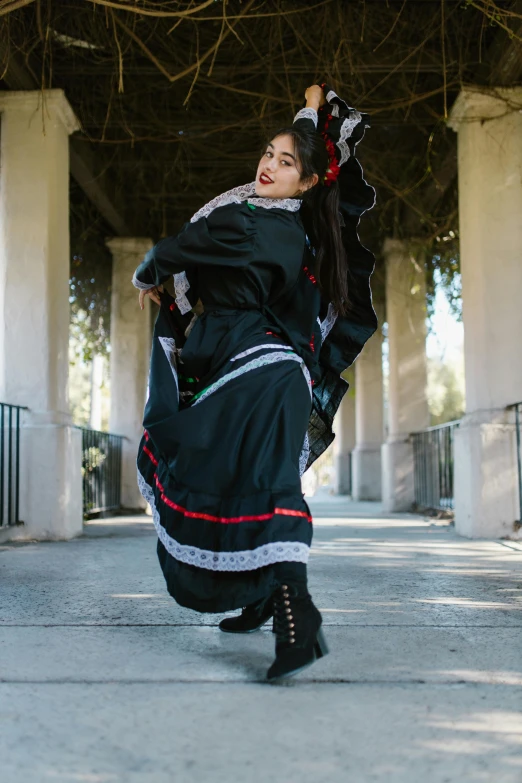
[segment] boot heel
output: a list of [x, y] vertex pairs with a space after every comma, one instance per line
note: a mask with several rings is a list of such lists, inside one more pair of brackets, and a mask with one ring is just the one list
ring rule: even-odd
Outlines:
[[329, 653], [329, 649], [324, 636], [322, 629], [320, 628], [317, 634], [316, 640], [314, 644], [314, 651], [316, 659], [318, 659], [328, 654]]

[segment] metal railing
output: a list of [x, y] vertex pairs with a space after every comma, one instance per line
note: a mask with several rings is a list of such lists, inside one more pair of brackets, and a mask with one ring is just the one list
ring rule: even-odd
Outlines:
[[518, 491], [519, 501], [519, 517], [516, 521], [516, 526], [522, 526], [522, 421], [522, 401], [508, 406], [508, 409], [514, 409], [515, 413], [515, 426], [516, 440], [517, 462]]
[[454, 509], [454, 432], [459, 425], [459, 421], [453, 421], [444, 424], [432, 427], [420, 432], [412, 433], [414, 460], [414, 491], [415, 503], [418, 507], [445, 511]]
[[106, 432], [80, 427], [82, 434], [82, 471], [83, 493], [83, 511], [85, 516], [101, 512], [118, 510], [121, 506], [122, 447], [123, 437]]
[[20, 491], [20, 430], [21, 410], [27, 410], [27, 407], [13, 405], [5, 403], [0, 403], [0, 528], [12, 525], [23, 524], [20, 519], [19, 505]]

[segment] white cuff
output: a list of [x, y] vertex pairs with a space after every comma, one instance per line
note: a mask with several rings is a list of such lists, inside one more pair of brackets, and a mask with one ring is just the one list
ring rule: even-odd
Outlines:
[[156, 287], [154, 284], [145, 284], [138, 280], [135, 272], [132, 281], [132, 283], [134, 287], [140, 290], [149, 290]]
[[188, 298], [185, 294], [191, 288], [185, 271], [173, 275], [175, 290], [175, 301], [182, 316], [192, 310], [192, 306]]
[[302, 109], [298, 111], [294, 118], [294, 123], [300, 119], [308, 119], [312, 120], [316, 128], [318, 123], [318, 114], [316, 110], [310, 107]]

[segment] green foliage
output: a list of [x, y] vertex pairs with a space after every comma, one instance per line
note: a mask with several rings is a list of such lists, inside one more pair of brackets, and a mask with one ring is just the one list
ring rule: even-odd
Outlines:
[[83, 357], [85, 341], [84, 332], [79, 329], [77, 324], [73, 322], [70, 327], [69, 344], [69, 404], [74, 424], [81, 426], [89, 426], [91, 403], [91, 377], [92, 365], [83, 361]]
[[448, 300], [452, 314], [457, 320], [462, 321], [462, 297], [460, 267], [459, 238], [458, 231], [451, 230], [445, 235], [436, 237], [427, 250], [427, 301], [428, 317], [432, 317], [434, 308], [436, 288], [442, 288]]
[[105, 237], [110, 236], [111, 232], [95, 209], [79, 191], [75, 184], [71, 182], [71, 217], [70, 222], [71, 244], [70, 288], [71, 328], [76, 337], [77, 357], [87, 362], [91, 361], [94, 354], [107, 355], [109, 349], [111, 280], [112, 274], [112, 257], [104, 241]]
[[463, 416], [465, 407], [463, 367], [454, 362], [445, 361], [438, 357], [428, 359], [428, 400], [430, 412], [430, 422], [432, 426], [459, 419]]

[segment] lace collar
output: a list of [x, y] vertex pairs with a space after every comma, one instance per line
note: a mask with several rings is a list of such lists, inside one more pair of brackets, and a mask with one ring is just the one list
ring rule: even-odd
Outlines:
[[298, 199], [286, 198], [288, 199], [274, 199], [255, 196], [255, 181], [245, 185], [239, 186], [228, 191], [214, 198], [194, 214], [190, 222], [195, 222], [203, 217], [207, 217], [216, 208], [233, 203], [240, 203], [246, 200], [253, 205], [257, 207], [261, 207], [266, 209], [277, 208], [285, 209], [292, 212], [298, 211], [302, 202]]

